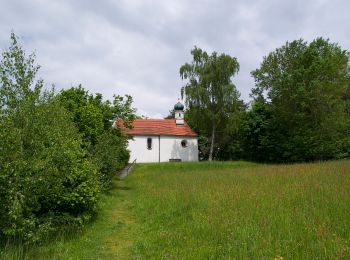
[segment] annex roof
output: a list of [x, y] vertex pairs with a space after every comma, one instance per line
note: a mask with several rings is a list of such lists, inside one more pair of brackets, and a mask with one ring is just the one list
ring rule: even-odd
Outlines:
[[119, 122], [116, 127], [119, 127], [126, 133], [133, 136], [138, 135], [157, 135], [180, 136], [191, 136], [196, 137], [197, 135], [188, 125], [185, 121], [183, 125], [177, 125], [175, 119], [137, 119], [132, 122], [133, 129], [126, 128]]

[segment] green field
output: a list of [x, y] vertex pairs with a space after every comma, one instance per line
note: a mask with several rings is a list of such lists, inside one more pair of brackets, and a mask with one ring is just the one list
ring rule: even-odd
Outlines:
[[283, 165], [263, 165], [244, 162], [178, 163], [137, 165], [134, 171], [124, 180], [116, 180], [114, 188], [109, 195], [103, 195], [98, 218], [81, 232], [62, 236], [51, 244], [28, 249], [7, 247], [2, 254], [2, 258], [18, 258], [22, 256], [29, 259], [134, 259], [230, 259], [234, 258], [269, 259], [320, 259], [329, 258], [350, 259], [350, 160], [342, 160], [322, 163]]

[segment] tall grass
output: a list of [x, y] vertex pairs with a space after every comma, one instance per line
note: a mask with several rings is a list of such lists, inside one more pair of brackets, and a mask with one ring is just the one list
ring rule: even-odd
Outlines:
[[295, 258], [302, 259], [325, 258], [343, 258], [350, 257], [350, 160], [324, 163], [285, 165], [251, 165], [242, 162], [234, 163], [205, 163], [145, 165], [139, 166], [126, 182], [131, 187], [135, 187], [133, 199], [134, 211], [141, 223], [137, 238], [132, 249], [134, 257], [149, 258], [215, 259], [242, 258]]
[[285, 165], [265, 165], [242, 162], [182, 163], [147, 164], [137, 165], [133, 173], [122, 181], [115, 180], [114, 186], [109, 195], [102, 195], [99, 214], [96, 220], [78, 233], [71, 231], [61, 234], [53, 241], [44, 245], [27, 248], [17, 244], [1, 247], [0, 258], [5, 259], [230, 259], [262, 259], [318, 259], [333, 258], [346, 259], [350, 258], [350, 160], [320, 163]]

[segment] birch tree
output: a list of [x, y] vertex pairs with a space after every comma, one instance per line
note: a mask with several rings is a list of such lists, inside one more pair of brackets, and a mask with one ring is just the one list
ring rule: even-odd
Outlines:
[[188, 82], [182, 88], [181, 94], [185, 99], [186, 104], [192, 118], [191, 119], [202, 134], [206, 135], [210, 142], [209, 161], [213, 160], [213, 154], [218, 132], [220, 132], [220, 127], [224, 127], [228, 123], [230, 116], [236, 110], [240, 95], [232, 81], [233, 76], [239, 71], [239, 64], [236, 58], [225, 54], [218, 54], [214, 52], [210, 55], [196, 46], [191, 52], [193, 59], [191, 63], [184, 64], [180, 69], [180, 77]]

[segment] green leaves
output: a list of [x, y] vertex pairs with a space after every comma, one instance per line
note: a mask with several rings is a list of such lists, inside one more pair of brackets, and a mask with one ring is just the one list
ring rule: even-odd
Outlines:
[[135, 110], [132, 106], [132, 97], [127, 95], [123, 97], [116, 94], [112, 103], [108, 101], [104, 101], [101, 94], [92, 95], [82, 88], [82, 86], [78, 86], [66, 90], [62, 90], [58, 97], [60, 103], [70, 111], [74, 122], [78, 128], [80, 133], [83, 137], [84, 143], [83, 147], [89, 159], [93, 162], [97, 169], [101, 188], [104, 192], [111, 187], [111, 181], [116, 172], [125, 166], [129, 159], [129, 153], [127, 150], [127, 136], [122, 134], [119, 130], [112, 128], [112, 123], [121, 118], [125, 126], [130, 127], [135, 117]]
[[259, 139], [265, 140], [265, 145], [261, 143], [265, 148], [270, 147], [270, 159], [279, 161], [293, 161], [337, 158], [345, 156], [344, 150], [349, 151], [350, 145], [346, 138], [349, 126], [349, 118], [346, 114], [344, 98], [350, 81], [349, 59], [348, 52], [344, 51], [336, 44], [321, 38], [317, 38], [309, 44], [300, 39], [286, 44], [265, 57], [259, 69], [252, 72], [256, 84], [251, 95], [269, 110], [272, 115], [264, 122], [267, 128], [265, 137], [260, 136]]
[[125, 97], [118, 95], [113, 95], [114, 99], [112, 105], [111, 110], [113, 114], [114, 120], [122, 119], [123, 123], [125, 126], [130, 128], [131, 126], [132, 121], [136, 119], [136, 109], [132, 107], [132, 103], [133, 101], [131, 96], [129, 95], [125, 95]]
[[3, 113], [12, 109], [14, 109], [23, 102], [26, 101], [36, 102], [39, 98], [39, 94], [42, 88], [43, 80], [38, 80], [35, 84], [34, 82], [36, 74], [40, 67], [34, 63], [35, 57], [34, 53], [30, 55], [26, 58], [24, 51], [18, 43], [17, 36], [13, 33], [11, 33], [11, 45], [8, 50], [5, 50], [2, 54], [2, 59], [0, 63], [0, 107]]
[[80, 86], [63, 91], [57, 96], [53, 90], [42, 91], [43, 80], [35, 81], [39, 66], [34, 64], [35, 54], [26, 56], [24, 51], [18, 43], [16, 35], [11, 34], [11, 47], [4, 51], [0, 66], [0, 228], [0, 238], [17, 237], [27, 242], [39, 241], [62, 226], [81, 226], [95, 214], [99, 191], [110, 188], [112, 176], [128, 162], [127, 137], [112, 127], [111, 121], [114, 117], [123, 119], [126, 124], [130, 124], [135, 116], [131, 97], [115, 96], [112, 104], [108, 101], [104, 101], [101, 94], [91, 95]]
[[[240, 95], [232, 81], [232, 77], [239, 71], [239, 64], [236, 58], [225, 54], [218, 55], [215, 51], [210, 55], [196, 46], [191, 52], [193, 59], [191, 64], [187, 63], [180, 67], [180, 74], [181, 78], [187, 80], [187, 84], [181, 90], [182, 96], [185, 96], [188, 113], [187, 118], [190, 124], [196, 131], [210, 139], [211, 147], [209, 151], [209, 159], [213, 158], [213, 152], [215, 143], [220, 142], [227, 137], [226, 133], [226, 129], [234, 125], [235, 120], [230, 120], [230, 118], [240, 111], [244, 110], [244, 106], [243, 102], [239, 100]], [[220, 135], [216, 135], [214, 131], [221, 131]]]
[[63, 221], [69, 225], [82, 224], [95, 213], [99, 185], [96, 167], [85, 157], [85, 153], [81, 148], [82, 140], [69, 114], [54, 97], [54, 93], [49, 91], [42, 91], [43, 80], [34, 81], [39, 67], [34, 62], [35, 55], [26, 56], [22, 48], [18, 43], [16, 36], [11, 34], [11, 47], [3, 52], [3, 58], [0, 63], [0, 112], [0, 191], [0, 238], [16, 238], [28, 242], [34, 242], [39, 241], [57, 229]]

